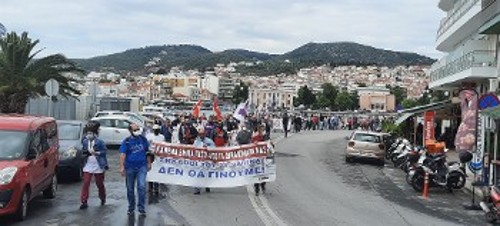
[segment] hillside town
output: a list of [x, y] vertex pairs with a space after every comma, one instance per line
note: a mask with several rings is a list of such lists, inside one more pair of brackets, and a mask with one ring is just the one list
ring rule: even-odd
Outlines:
[[[391, 68], [374, 66], [363, 67], [353, 66], [342, 66], [336, 67], [322, 66], [302, 69], [294, 75], [248, 76], [235, 73], [234, 64], [218, 64], [214, 71], [206, 72], [200, 72], [196, 70], [189, 70], [185, 71], [178, 68], [172, 68], [167, 74], [148, 74], [141, 76], [131, 76], [102, 72], [91, 72], [86, 75], [82, 84], [78, 84], [77, 88], [85, 96], [90, 96], [96, 98], [139, 98], [140, 104], [144, 106], [163, 100], [172, 100], [188, 102], [195, 102], [199, 100], [212, 100], [216, 97], [220, 100], [221, 104], [229, 108], [240, 103], [234, 103], [235, 88], [243, 88], [243, 84], [248, 87], [248, 100], [253, 109], [264, 108], [271, 106], [292, 110], [297, 106], [294, 102], [300, 88], [306, 86], [310, 88], [313, 92], [318, 93], [322, 91], [321, 87], [324, 83], [328, 83], [351, 92], [356, 92], [360, 95], [392, 96], [387, 87], [398, 87], [406, 88], [408, 99], [417, 99], [421, 97], [428, 84], [429, 80], [427, 73], [429, 67], [423, 66], [400, 66]], [[395, 98], [386, 98], [383, 103], [377, 103], [387, 107], [379, 107], [378, 110], [395, 111]], [[372, 103], [359, 104], [366, 110], [372, 110]]]

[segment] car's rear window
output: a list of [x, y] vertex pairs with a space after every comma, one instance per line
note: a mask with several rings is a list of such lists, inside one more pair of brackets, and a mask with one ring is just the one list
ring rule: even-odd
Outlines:
[[367, 142], [376, 143], [380, 143], [381, 141], [379, 136], [372, 134], [358, 133], [354, 135], [354, 140], [358, 141]]

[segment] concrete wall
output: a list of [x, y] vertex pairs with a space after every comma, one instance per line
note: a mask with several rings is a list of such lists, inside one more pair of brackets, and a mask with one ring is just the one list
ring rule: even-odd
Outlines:
[[[81, 96], [77, 99], [73, 98], [66, 98], [59, 96], [56, 101], [52, 103], [52, 112], [50, 115], [51, 116], [58, 120], [86, 120], [90, 118], [95, 113], [93, 109], [92, 100], [91, 96]], [[49, 104], [50, 100], [48, 97], [41, 97], [39, 98], [34, 98], [30, 99], [26, 107], [25, 113], [31, 115], [38, 115], [49, 116]]]

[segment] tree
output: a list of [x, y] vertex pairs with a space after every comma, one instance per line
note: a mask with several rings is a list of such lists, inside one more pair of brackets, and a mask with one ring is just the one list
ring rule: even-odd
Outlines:
[[404, 100], [403, 100], [401, 104], [404, 109], [407, 109], [415, 107], [419, 105], [420, 104], [419, 101], [417, 101], [413, 99], [406, 99]]
[[322, 94], [320, 99], [324, 99], [325, 103], [325, 107], [329, 107], [331, 109], [335, 109], [336, 107], [335, 103], [335, 99], [337, 96], [339, 92], [338, 88], [334, 86], [330, 83], [324, 83], [321, 87], [323, 90]]
[[336, 98], [335, 101], [336, 107], [337, 105], [337, 110], [343, 111], [348, 110], [353, 110], [355, 105], [357, 105], [357, 103], [354, 103], [353, 99], [350, 93], [346, 91], [342, 91], [344, 92], [339, 93]]
[[68, 76], [64, 74], [73, 73], [82, 74], [83, 70], [79, 69], [76, 65], [61, 54], [52, 55], [36, 60], [34, 58], [40, 51], [33, 52], [34, 48], [39, 42], [39, 40], [32, 41], [28, 36], [28, 33], [24, 32], [20, 36], [14, 32], [8, 34], [0, 40], [0, 112], [5, 113], [18, 113], [23, 114], [27, 103], [30, 97], [35, 97], [45, 95], [44, 84], [50, 79], [56, 79], [60, 84], [60, 94], [64, 96], [69, 96], [79, 94], [79, 91], [71, 87], [71, 83], [78, 81]]
[[241, 103], [247, 100], [249, 95], [249, 86], [244, 83], [240, 83], [240, 85], [237, 85], [235, 88], [233, 96], [233, 103]]
[[298, 97], [294, 100], [295, 104], [298, 106], [302, 104], [305, 106], [312, 106], [316, 101], [316, 97], [308, 87], [307, 85], [302, 87], [301, 87], [298, 92]]
[[407, 90], [405, 88], [398, 86], [392, 87], [388, 85], [389, 90], [390, 88], [390, 93], [395, 96], [396, 105], [401, 104], [403, 100], [407, 98]]

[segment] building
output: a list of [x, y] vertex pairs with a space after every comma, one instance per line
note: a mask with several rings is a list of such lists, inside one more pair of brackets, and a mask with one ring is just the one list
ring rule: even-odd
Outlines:
[[390, 94], [390, 90], [384, 87], [360, 87], [357, 88], [359, 99], [359, 105], [361, 110], [380, 111], [395, 111], [395, 95]]
[[293, 104], [294, 98], [297, 97], [297, 92], [293, 90], [288, 90], [277, 88], [249, 88], [249, 102], [251, 106], [255, 108], [274, 109], [280, 108], [283, 109], [293, 109]]
[[219, 77], [219, 89], [217, 94], [220, 99], [224, 101], [228, 101], [232, 100], [234, 95], [236, 86], [240, 83], [239, 82], [237, 79], [226, 77], [221, 77], [223, 76]]
[[500, 2], [495, 0], [440, 0], [438, 6], [442, 10], [446, 13], [440, 24], [437, 34], [436, 43], [436, 49], [446, 54], [442, 59], [432, 65], [430, 72], [430, 79], [429, 88], [450, 91], [458, 90], [466, 85], [474, 88], [480, 93], [486, 93], [492, 88], [496, 88], [497, 85], [490, 86], [490, 82], [497, 83], [498, 70], [496, 57], [498, 50], [497, 35], [500, 34]]

